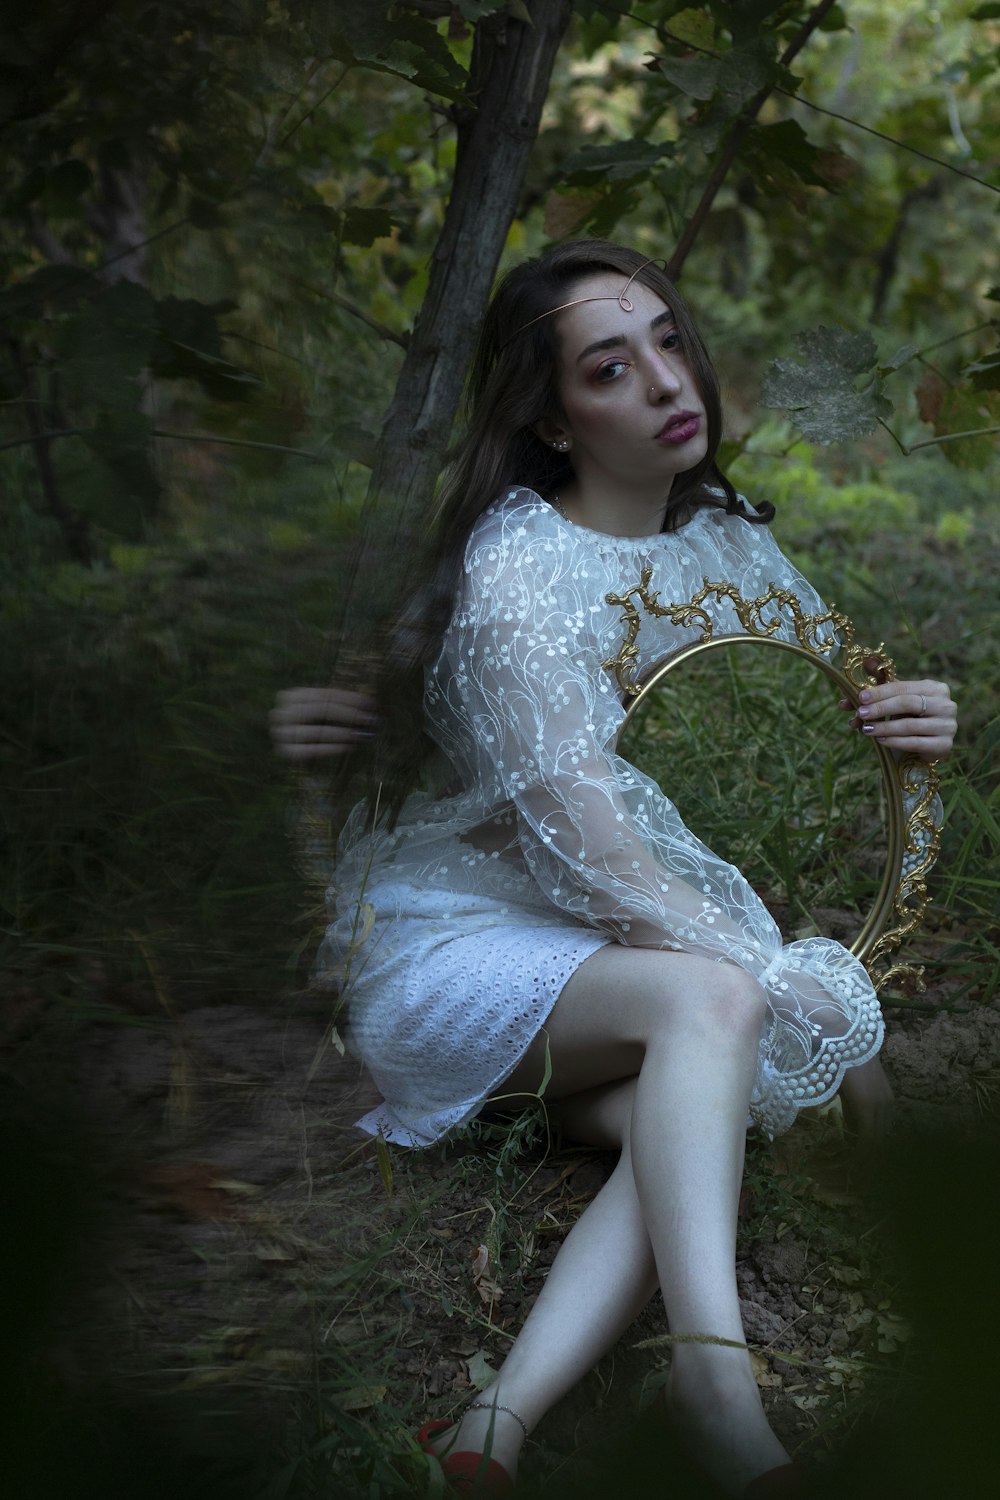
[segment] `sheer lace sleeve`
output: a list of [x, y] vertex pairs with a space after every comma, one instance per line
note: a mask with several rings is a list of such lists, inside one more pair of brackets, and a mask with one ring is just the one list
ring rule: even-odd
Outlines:
[[684, 825], [666, 794], [613, 751], [624, 715], [602, 663], [601, 640], [595, 628], [594, 592], [600, 585], [580, 551], [529, 517], [509, 545], [479, 549], [469, 557], [465, 593], [454, 622], [454, 709], [469, 722], [483, 758], [478, 775], [495, 783], [497, 800], [508, 799], [517, 810], [522, 854], [544, 895], [557, 906], [627, 944], [699, 951], [736, 962], [759, 976], [782, 947], [774, 921], [737, 870], [712, 854]]

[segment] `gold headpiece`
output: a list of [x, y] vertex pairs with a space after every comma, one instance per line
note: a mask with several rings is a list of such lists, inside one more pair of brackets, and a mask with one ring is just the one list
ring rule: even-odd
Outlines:
[[660, 258], [650, 258], [639, 266], [627, 280], [621, 292], [615, 296], [609, 295], [576, 299], [543, 312], [523, 325], [507, 338], [500, 347], [504, 347], [522, 332], [545, 318], [577, 305], [602, 300], [616, 300], [623, 311], [630, 313], [634, 310], [634, 305], [627, 294], [630, 287], [641, 271], [651, 264], [667, 264]]

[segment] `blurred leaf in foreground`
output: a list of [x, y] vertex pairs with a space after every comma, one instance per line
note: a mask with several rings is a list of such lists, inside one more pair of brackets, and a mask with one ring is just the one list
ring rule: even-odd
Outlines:
[[[881, 383], [876, 374], [877, 349], [871, 333], [849, 333], [846, 329], [822, 327], [798, 334], [796, 341], [798, 359], [780, 358], [772, 362], [764, 378], [760, 400], [761, 406], [786, 409], [805, 437], [824, 444], [862, 437], [875, 430], [878, 418], [888, 416], [893, 408], [881, 393]], [[868, 376], [861, 390], [857, 389], [859, 376]]]

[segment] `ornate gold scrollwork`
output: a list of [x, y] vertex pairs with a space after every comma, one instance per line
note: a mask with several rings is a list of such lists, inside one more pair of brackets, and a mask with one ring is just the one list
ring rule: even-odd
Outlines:
[[[808, 660], [836, 684], [843, 696], [856, 706], [862, 688], [895, 679], [897, 668], [881, 644], [873, 649], [858, 644], [853, 623], [835, 608], [808, 615], [794, 592], [771, 585], [765, 593], [748, 601], [734, 584], [703, 579], [703, 587], [686, 602], [661, 604], [658, 593], [649, 591], [653, 568], [644, 567], [639, 585], [623, 593], [606, 595], [608, 604], [621, 609], [625, 633], [620, 651], [603, 664], [615, 676], [628, 708], [623, 733], [646, 698], [686, 661], [715, 648], [740, 643], [776, 648]], [[923, 989], [923, 967], [892, 961], [900, 946], [923, 921], [929, 902], [926, 881], [940, 849], [940, 829], [934, 815], [938, 782], [937, 766], [909, 755], [896, 759], [876, 739], [871, 743], [886, 797], [888, 850], [878, 896], [851, 949], [865, 964], [877, 991], [891, 984]], [[641, 674], [638, 640], [643, 619], [644, 615], [668, 619], [675, 625], [700, 631], [697, 637]], [[708, 599], [729, 601], [744, 633], [716, 634], [716, 624], [705, 605]]]

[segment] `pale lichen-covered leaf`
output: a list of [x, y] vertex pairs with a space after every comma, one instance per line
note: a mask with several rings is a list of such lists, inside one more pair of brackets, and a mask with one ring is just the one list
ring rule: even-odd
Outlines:
[[[877, 356], [875, 341], [869, 333], [851, 333], [844, 329], [820, 327], [797, 336], [798, 359], [780, 358], [772, 363], [765, 376], [760, 399], [763, 406], [786, 409], [805, 437], [823, 444], [862, 437], [875, 429], [878, 417], [892, 410], [881, 394], [873, 373]], [[864, 389], [857, 390], [857, 378], [864, 373], [870, 377]]]

